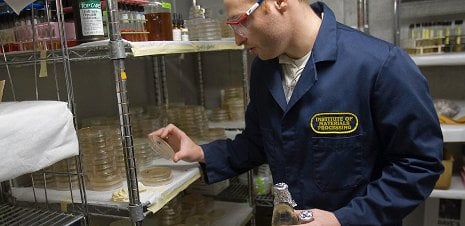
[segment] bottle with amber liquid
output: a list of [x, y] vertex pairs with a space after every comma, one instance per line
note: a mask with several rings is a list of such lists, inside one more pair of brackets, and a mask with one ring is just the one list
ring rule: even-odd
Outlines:
[[78, 43], [81, 43], [100, 40], [105, 38], [104, 31], [102, 13], [102, 8], [100, 0], [73, 0], [73, 13], [75, 21], [75, 25], [76, 37]]
[[284, 183], [278, 183], [273, 186], [272, 190], [274, 197], [274, 205], [272, 217], [272, 226], [290, 225], [294, 225], [299, 224], [299, 219], [294, 213], [294, 208], [297, 204], [295, 202], [292, 198], [290, 193], [288, 189], [288, 185]]
[[171, 3], [159, 0], [150, 0], [148, 4], [145, 7], [146, 30], [149, 32], [148, 37], [148, 41], [171, 41], [173, 40], [171, 8]]

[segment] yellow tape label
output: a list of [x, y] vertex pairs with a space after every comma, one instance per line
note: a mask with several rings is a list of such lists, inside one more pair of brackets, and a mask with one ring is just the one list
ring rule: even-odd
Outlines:
[[348, 134], [354, 132], [358, 127], [358, 122], [359, 122], [358, 118], [355, 114], [346, 112], [327, 112], [325, 113], [318, 113], [312, 116], [310, 122], [310, 126], [315, 133], [322, 134]]

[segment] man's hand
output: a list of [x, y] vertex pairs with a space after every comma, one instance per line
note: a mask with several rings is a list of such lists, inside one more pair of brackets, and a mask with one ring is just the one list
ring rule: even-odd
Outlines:
[[156, 136], [160, 137], [166, 141], [171, 147], [174, 150], [175, 154], [173, 158], [174, 163], [180, 160], [191, 162], [204, 162], [204, 154], [202, 148], [198, 145], [193, 142], [185, 133], [174, 125], [170, 124], [165, 127], [159, 129], [147, 135], [150, 136]]
[[[313, 213], [313, 220], [310, 222], [302, 222], [301, 226], [305, 225], [306, 226], [341, 226], [338, 220], [335, 216], [334, 213], [318, 209], [310, 209]], [[295, 210], [295, 214], [298, 216], [301, 210]]]

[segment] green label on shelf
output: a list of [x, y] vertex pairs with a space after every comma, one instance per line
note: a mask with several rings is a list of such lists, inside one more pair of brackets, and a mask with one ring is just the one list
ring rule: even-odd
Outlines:
[[79, 4], [79, 8], [82, 9], [101, 9], [101, 2], [98, 0], [89, 0], [85, 1], [81, 1]]
[[169, 9], [171, 9], [171, 3], [166, 2], [162, 2], [162, 8]]
[[99, 0], [86, 0], [79, 2], [79, 11], [80, 15], [82, 31], [82, 36], [87, 36], [104, 35], [103, 22], [102, 14], [101, 9], [101, 5]]

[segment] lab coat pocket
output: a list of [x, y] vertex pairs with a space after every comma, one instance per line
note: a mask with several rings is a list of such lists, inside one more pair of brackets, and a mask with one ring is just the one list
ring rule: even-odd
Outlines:
[[355, 135], [357, 136], [343, 137], [316, 137], [312, 138], [313, 154], [313, 163], [314, 173], [313, 173], [316, 185], [323, 191], [334, 191], [338, 190], [351, 189], [359, 185], [363, 180], [363, 146], [361, 140], [363, 136], [361, 135]]

